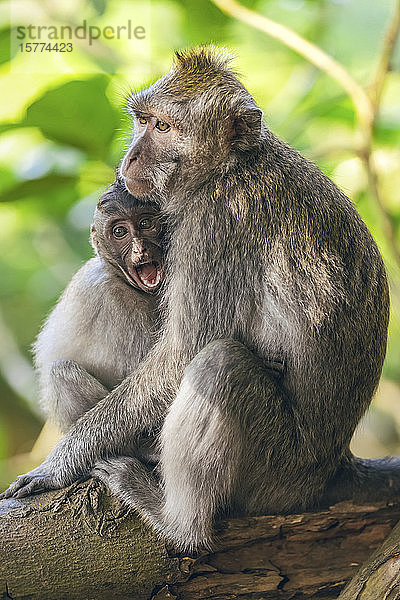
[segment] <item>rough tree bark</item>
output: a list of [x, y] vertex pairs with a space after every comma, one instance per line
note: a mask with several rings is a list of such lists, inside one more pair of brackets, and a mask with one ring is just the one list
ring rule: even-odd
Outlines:
[[399, 600], [400, 596], [400, 522], [394, 529], [390, 535], [362, 567], [348, 585], [340, 596], [338, 600]]
[[[372, 505], [338, 504], [325, 511], [285, 516], [266, 516], [223, 521], [218, 524], [219, 543], [215, 553], [188, 556], [177, 553], [156, 536], [140, 518], [123, 507], [93, 479], [64, 489], [21, 500], [7, 500], [0, 503], [0, 598], [40, 600], [109, 600], [113, 599], [158, 600], [176, 599], [183, 600], [276, 600], [303, 599], [326, 600], [338, 597], [345, 584], [367, 558], [387, 537], [400, 515], [400, 498]], [[399, 596], [381, 594], [382, 564], [387, 566], [387, 590], [398, 590], [398, 578], [399, 532], [397, 527], [373, 559], [373, 564], [362, 569], [357, 580], [344, 592], [343, 599], [393, 600]], [[359, 595], [367, 586], [381, 590], [377, 595]]]

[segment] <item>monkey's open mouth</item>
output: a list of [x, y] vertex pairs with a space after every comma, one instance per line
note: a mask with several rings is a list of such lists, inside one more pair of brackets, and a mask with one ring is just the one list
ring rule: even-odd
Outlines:
[[161, 266], [158, 262], [154, 261], [153, 262], [147, 263], [142, 264], [136, 267], [135, 271], [138, 279], [143, 286], [148, 290], [154, 290], [160, 285], [162, 278], [162, 271]]
[[140, 289], [148, 293], [153, 293], [157, 290], [161, 283], [163, 278], [163, 272], [162, 265], [156, 261], [141, 264], [135, 267], [130, 268], [129, 272], [126, 272], [120, 265], [120, 268], [126, 279], [132, 286]]

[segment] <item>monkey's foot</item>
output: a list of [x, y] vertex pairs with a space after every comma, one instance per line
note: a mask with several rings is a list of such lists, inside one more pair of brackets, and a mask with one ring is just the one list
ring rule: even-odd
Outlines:
[[151, 501], [157, 502], [158, 508], [161, 504], [162, 500], [161, 490], [156, 479], [151, 470], [144, 465], [139, 459], [133, 457], [123, 456], [104, 459], [97, 462], [91, 471], [91, 475], [99, 479], [109, 487], [114, 494], [131, 507], [141, 510], [144, 502], [151, 496]]
[[127, 506], [136, 510], [150, 522], [155, 529], [160, 533], [163, 529], [162, 511], [163, 499], [162, 492], [156, 477], [151, 470], [144, 465], [139, 459], [133, 457], [121, 456], [105, 459], [97, 462], [91, 472], [91, 475], [97, 478], [107, 485], [113, 494], [120, 498], [121, 502]]
[[199, 530], [195, 523], [189, 525], [182, 519], [168, 523], [165, 517], [165, 504], [163, 492], [157, 478], [149, 468], [136, 458], [122, 456], [98, 461], [90, 474], [99, 479], [109, 487], [112, 493], [119, 497], [122, 503], [129, 507], [134, 509], [152, 525], [156, 532], [173, 544], [179, 550], [195, 551], [205, 549], [209, 550], [214, 547], [210, 531]]

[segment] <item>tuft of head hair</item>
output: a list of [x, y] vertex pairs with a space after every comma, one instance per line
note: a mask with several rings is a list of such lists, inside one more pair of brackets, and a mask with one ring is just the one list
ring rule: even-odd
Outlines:
[[97, 209], [105, 212], [109, 204], [116, 204], [116, 201], [125, 197], [129, 197], [130, 195], [125, 186], [122, 180], [118, 176], [117, 172], [117, 176], [114, 182], [108, 186], [108, 187], [99, 199], [97, 205]]
[[202, 74], [206, 75], [211, 72], [223, 72], [230, 71], [229, 66], [234, 59], [234, 57], [227, 49], [218, 47], [213, 45], [203, 45], [183, 51], [176, 51], [174, 64], [177, 71], [183, 71], [187, 74], [191, 73]]
[[[244, 90], [235, 73], [229, 66], [233, 59], [233, 55], [228, 50], [211, 45], [200, 46], [176, 52], [174, 61], [171, 70], [149, 87], [140, 91], [129, 99], [129, 110], [135, 112], [152, 113], [164, 110], [173, 119], [173, 112], [176, 108], [177, 122], [181, 117], [181, 102], [190, 101], [195, 97], [203, 95], [204, 100], [207, 96], [214, 96], [209, 98], [211, 102], [215, 99], [215, 92], [217, 88], [220, 96], [228, 96], [234, 90]], [[249, 96], [248, 91], [245, 96]]]
[[241, 85], [237, 79], [237, 75], [230, 65], [234, 57], [228, 50], [211, 45], [204, 45], [176, 52], [174, 62], [171, 71], [162, 78], [156, 84], [160, 91], [165, 91], [170, 95], [177, 95], [182, 99], [190, 98], [194, 95], [211, 90], [213, 86], [235, 88]]

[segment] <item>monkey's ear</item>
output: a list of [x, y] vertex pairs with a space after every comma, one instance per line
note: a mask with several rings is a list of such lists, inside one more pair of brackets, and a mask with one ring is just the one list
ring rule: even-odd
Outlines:
[[90, 242], [92, 246], [96, 253], [97, 255], [98, 247], [98, 241], [94, 224], [91, 224], [90, 233]]
[[249, 104], [241, 108], [234, 119], [233, 126], [233, 130], [232, 145], [241, 150], [248, 150], [258, 143], [260, 139], [263, 117], [263, 111], [254, 104]]

